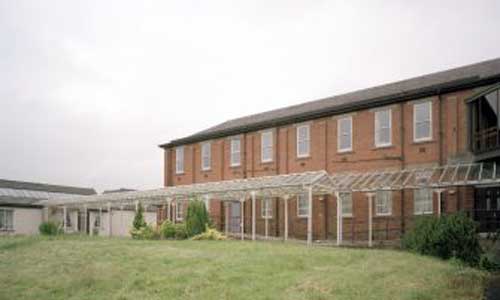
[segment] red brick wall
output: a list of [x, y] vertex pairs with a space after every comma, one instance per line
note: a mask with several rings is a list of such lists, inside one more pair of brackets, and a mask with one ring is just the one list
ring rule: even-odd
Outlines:
[[[340, 172], [397, 169], [442, 164], [469, 158], [467, 135], [467, 114], [465, 99], [473, 92], [468, 90], [450, 94], [422, 99], [432, 101], [432, 140], [418, 143], [413, 141], [413, 105], [421, 100], [405, 102], [388, 106], [392, 114], [392, 146], [377, 149], [374, 143], [374, 121], [375, 109], [360, 110], [349, 114], [353, 119], [353, 151], [346, 153], [337, 153], [337, 120], [340, 116], [334, 116], [316, 119], [303, 124], [310, 124], [310, 156], [306, 158], [296, 158], [296, 124], [269, 129], [273, 132], [274, 154], [272, 162], [261, 163], [261, 131], [251, 132], [239, 135], [241, 139], [241, 165], [237, 167], [230, 167], [230, 137], [211, 140], [211, 170], [201, 171], [201, 143], [185, 145], [185, 174], [175, 174], [175, 149], [165, 149], [165, 186], [280, 174], [295, 173], [316, 170], [326, 170], [330, 173]], [[414, 215], [413, 209], [413, 190], [392, 192], [392, 215], [388, 217], [374, 217], [374, 226], [378, 234], [394, 237], [398, 235], [402, 225], [411, 226]], [[328, 196], [321, 200], [315, 198], [313, 208], [314, 223], [313, 230], [315, 239], [333, 238], [336, 234], [336, 197]], [[344, 239], [366, 239], [367, 221], [367, 196], [356, 192], [353, 196], [353, 218], [344, 218]], [[457, 210], [472, 209], [473, 203], [473, 188], [456, 188], [445, 192], [444, 198], [446, 211], [452, 212]], [[289, 237], [305, 238], [307, 223], [306, 218], [298, 218], [296, 212], [296, 202], [294, 197], [288, 201], [289, 217]], [[269, 221], [269, 235], [283, 235], [283, 199], [275, 200], [274, 216]], [[221, 229], [224, 224], [224, 214], [220, 201], [211, 201], [211, 216]], [[251, 201], [245, 201], [245, 224], [246, 232], [251, 233]], [[264, 234], [264, 220], [260, 216], [260, 201], [257, 201], [257, 233]], [[434, 199], [434, 211], [437, 211], [437, 200]]]

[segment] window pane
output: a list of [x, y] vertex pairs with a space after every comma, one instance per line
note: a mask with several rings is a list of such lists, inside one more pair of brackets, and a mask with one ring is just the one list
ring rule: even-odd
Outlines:
[[340, 197], [342, 202], [342, 215], [345, 216], [351, 216], [352, 214], [352, 194], [350, 193], [340, 193]]
[[235, 138], [231, 140], [231, 165], [234, 166], [240, 165], [240, 156], [241, 150], [240, 152], [241, 146], [241, 142], [239, 138]]
[[273, 157], [273, 136], [272, 132], [265, 132], [261, 134], [261, 156], [262, 154], [261, 161], [264, 161], [262, 162], [272, 161]]
[[301, 194], [297, 196], [298, 198], [298, 208], [297, 212], [299, 216], [307, 216], [308, 214], [308, 202], [307, 195], [305, 194]]
[[379, 215], [386, 215], [391, 214], [392, 208], [392, 195], [390, 191], [380, 191], [378, 192], [377, 192], [375, 200], [376, 204], [376, 214]]
[[428, 122], [424, 122], [422, 123], [418, 123], [415, 125], [416, 127], [415, 131], [417, 140], [418, 139], [425, 138], [430, 136], [430, 125]]
[[309, 145], [310, 141], [309, 134], [309, 126], [307, 125], [305, 126], [301, 126], [297, 127], [297, 155], [300, 156], [305, 156], [309, 155]]
[[386, 110], [382, 111], [377, 111], [375, 114], [375, 145], [386, 145], [391, 144], [391, 124], [390, 116], [391, 110]]
[[339, 119], [337, 123], [338, 125], [338, 150], [350, 150], [352, 147], [352, 135], [351, 137], [352, 129], [352, 118], [348, 117], [350, 118], [347, 118]]
[[184, 149], [183, 147], [179, 147], [177, 148], [176, 149], [176, 173], [180, 173], [184, 172]]
[[210, 167], [211, 153], [210, 144], [208, 143], [206, 143], [202, 145], [202, 169], [206, 170], [211, 168]]

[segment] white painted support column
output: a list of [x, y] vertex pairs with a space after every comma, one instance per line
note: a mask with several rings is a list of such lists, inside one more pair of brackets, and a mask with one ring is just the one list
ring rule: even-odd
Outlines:
[[308, 208], [307, 227], [307, 243], [308, 245], [312, 245], [312, 240], [313, 230], [312, 226], [313, 208], [313, 193], [312, 186], [309, 186], [308, 189]]
[[85, 234], [87, 233], [87, 229], [89, 230], [89, 234], [90, 234], [90, 230], [87, 217], [88, 217], [88, 210], [86, 205], [84, 205], [84, 227], [83, 227]]
[[102, 228], [103, 221], [102, 216], [102, 207], [99, 207], [99, 229], [98, 227], [99, 231], [98, 230], [99, 234]]
[[137, 214], [139, 206], [139, 202], [137, 199], [135, 202], [135, 211]]
[[[269, 222], [267, 214], [267, 210], [268, 208], [266, 205], [270, 204], [266, 201], [270, 200], [267, 198], [263, 198], [265, 199], [261, 199], [261, 205], [265, 205], [264, 210], [265, 216], [264, 214], [265, 230], [265, 239], [268, 240], [269, 236]], [[262, 212], [262, 209], [261, 210]]]
[[288, 237], [288, 200], [289, 196], [287, 195], [285, 195], [283, 199], [284, 199], [284, 240], [287, 241]]
[[63, 206], [63, 232], [66, 233], [67, 231], [67, 207], [65, 206]]
[[340, 194], [339, 192], [335, 192], [336, 201], [337, 205], [337, 246], [340, 246], [342, 243], [343, 228], [342, 227], [343, 223], [342, 216], [342, 202], [340, 198]]
[[166, 212], [167, 216], [167, 220], [172, 221], [171, 214], [171, 200], [169, 199], [167, 199], [167, 210]]
[[176, 208], [177, 202], [175, 199], [172, 204], [172, 211], [173, 209], [172, 217], [172, 221], [174, 225], [176, 222], [177, 215], [176, 211], [177, 212]]
[[251, 211], [252, 217], [252, 240], [256, 240], [256, 193], [257, 192], [253, 191], [251, 193], [251, 201], [252, 207]]
[[225, 218], [225, 231], [226, 237], [229, 233], [229, 207], [228, 202], [224, 202]]
[[241, 232], [241, 240], [244, 240], [244, 210], [245, 198], [243, 198], [240, 200], [241, 218], [241, 226], [240, 224]]
[[442, 212], [442, 204], [441, 206], [442, 194], [443, 192], [447, 190], [444, 189], [435, 189], [434, 192], [436, 192], [437, 196], [438, 207], [437, 214], [439, 216], [441, 216]]
[[112, 235], [112, 212], [111, 203], [108, 202], [107, 204], [108, 214], [108, 236], [111, 237]]
[[372, 223], [373, 219], [373, 198], [375, 195], [375, 193], [367, 193], [368, 201], [368, 246], [371, 247], [373, 246], [373, 235], [372, 237], [373, 225]]

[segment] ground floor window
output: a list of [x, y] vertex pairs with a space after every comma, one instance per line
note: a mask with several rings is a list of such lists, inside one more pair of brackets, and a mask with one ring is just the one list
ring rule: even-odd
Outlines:
[[298, 217], [307, 217], [309, 213], [309, 208], [308, 197], [306, 193], [302, 193], [297, 196], [297, 213]]
[[272, 218], [272, 199], [267, 197], [263, 199], [261, 203], [261, 217], [264, 218]]
[[175, 207], [175, 216], [177, 221], [182, 221], [183, 219], [183, 210], [184, 203], [181, 201], [177, 201]]
[[0, 209], [0, 230], [13, 230], [13, 210], [9, 209]]
[[339, 193], [340, 200], [342, 201], [342, 216], [345, 217], [351, 217], [352, 215], [352, 193]]
[[414, 192], [414, 213], [417, 214], [429, 214], [433, 212], [433, 201], [432, 192], [430, 189], [426, 188], [421, 188], [423, 189], [415, 189]]
[[392, 192], [390, 191], [378, 191], [376, 194], [375, 203], [376, 201], [376, 215], [382, 216], [387, 215], [391, 215], [392, 211]]

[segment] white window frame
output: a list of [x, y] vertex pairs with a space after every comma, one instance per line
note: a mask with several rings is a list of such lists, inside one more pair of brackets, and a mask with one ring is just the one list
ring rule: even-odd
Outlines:
[[271, 197], [266, 197], [261, 200], [261, 218], [266, 219], [272, 219], [273, 215], [273, 202]]
[[[430, 101], [426, 101], [413, 104], [413, 138], [414, 142], [419, 142], [428, 141], [432, 140], [433, 131], [432, 129], [433, 125], [432, 114], [432, 101], [428, 100]], [[417, 118], [416, 110], [417, 112], [417, 107], [421, 105], [429, 105], [429, 135], [425, 137], [423, 137], [417, 138], [416, 133], [417, 135], [417, 121], [416, 116]], [[422, 123], [424, 122], [420, 122], [418, 123]]]
[[[375, 198], [375, 214], [378, 216], [388, 216], [392, 215], [392, 192], [390, 191], [377, 191]], [[387, 198], [383, 200], [388, 200], [384, 203], [381, 203], [382, 198], [385, 194]], [[384, 208], [382, 207], [386, 207], [387, 211], [383, 212], [379, 211], [379, 208]]]
[[[274, 142], [273, 138], [274, 140], [273, 132], [271, 131], [266, 131], [261, 133], [261, 162], [265, 163], [268, 162], [272, 162], [273, 160], [274, 152], [274, 148], [273, 146]], [[264, 154], [267, 147], [271, 149], [270, 153], [270, 157], [264, 157]], [[266, 146], [264, 142], [266, 138], [266, 137], [270, 139], [269, 143], [270, 144]]]
[[[201, 167], [203, 171], [207, 171], [211, 169], [211, 143], [209, 142], [204, 142], [206, 143], [202, 143], [201, 150]], [[205, 158], [208, 163], [208, 165], [205, 165]]]
[[175, 217], [176, 221], [183, 221], [184, 213], [184, 202], [182, 201], [176, 201], [175, 210]]
[[[337, 119], [337, 151], [340, 153], [353, 151], [353, 121], [352, 116], [348, 116]], [[350, 125], [350, 133], [349, 131], [350, 139], [350, 143], [349, 147], [343, 148], [341, 148], [341, 142], [342, 134], [341, 125], [344, 121], [349, 121]]]
[[[415, 189], [414, 192], [413, 196], [414, 204], [414, 214], [416, 215], [420, 215], [433, 214], [433, 192], [431, 189], [427, 188], [423, 188], [419, 189]], [[431, 199], [418, 199], [417, 195], [419, 192], [423, 192], [424, 191], [428, 193], [429, 193], [430, 197], [429, 198]], [[424, 202], [424, 200], [430, 202], [425, 206], [430, 206], [430, 210], [425, 210], [424, 204], [420, 203], [417, 204], [417, 202]]]
[[[392, 109], [388, 108], [390, 109], [386, 109], [375, 111], [374, 122], [374, 129], [375, 127], [374, 134], [375, 146], [378, 147], [384, 147], [391, 146], [392, 144]], [[381, 114], [388, 112], [389, 120], [389, 126], [387, 127], [381, 127], [380, 118]], [[387, 142], [383, 142], [379, 141], [380, 137], [380, 131], [385, 129], [389, 131], [389, 136], [388, 134], [389, 139]]]
[[[231, 154], [230, 159], [230, 163], [231, 167], [237, 167], [241, 165], [241, 138], [239, 137], [233, 137], [232, 139], [231, 137], [230, 148], [230, 152]], [[236, 144], [238, 144], [238, 149], [234, 149], [236, 148]]]
[[[339, 193], [340, 200], [342, 201], [342, 217], [352, 217], [353, 215], [353, 204], [352, 193], [350, 192], [343, 192]], [[350, 199], [350, 203], [349, 208], [350, 206], [350, 212], [345, 212], [346, 207], [349, 207], [345, 205], [345, 201], [346, 199]], [[347, 198], [345, 197], [348, 196]]]
[[[306, 193], [302, 193], [297, 195], [297, 216], [301, 218], [308, 217], [309, 213], [309, 201], [308, 196]], [[305, 203], [305, 207], [302, 207], [301, 207], [301, 202], [303, 202], [302, 205], [304, 206]]]
[[9, 226], [0, 227], [0, 231], [14, 231], [14, 215], [15, 213], [13, 209], [0, 208], [0, 214], [3, 214], [4, 224], [8, 224], [7, 219], [7, 212], [9, 212], [12, 218], [10, 223]]
[[[296, 127], [296, 148], [297, 158], [302, 158], [309, 157], [310, 155], [310, 144], [311, 139], [310, 132], [310, 125], [308, 124], [304, 124]], [[299, 131], [300, 133], [301, 129], [306, 129], [307, 134], [307, 138], [303, 141], [300, 140], [300, 136]], [[300, 153], [300, 144], [302, 143], [306, 143], [307, 147], [307, 152], [303, 153]]]
[[[184, 172], [184, 146], [180, 146], [175, 149], [175, 153], [176, 157], [175, 160], [176, 174], [183, 174]], [[180, 154], [182, 155], [179, 155]]]

